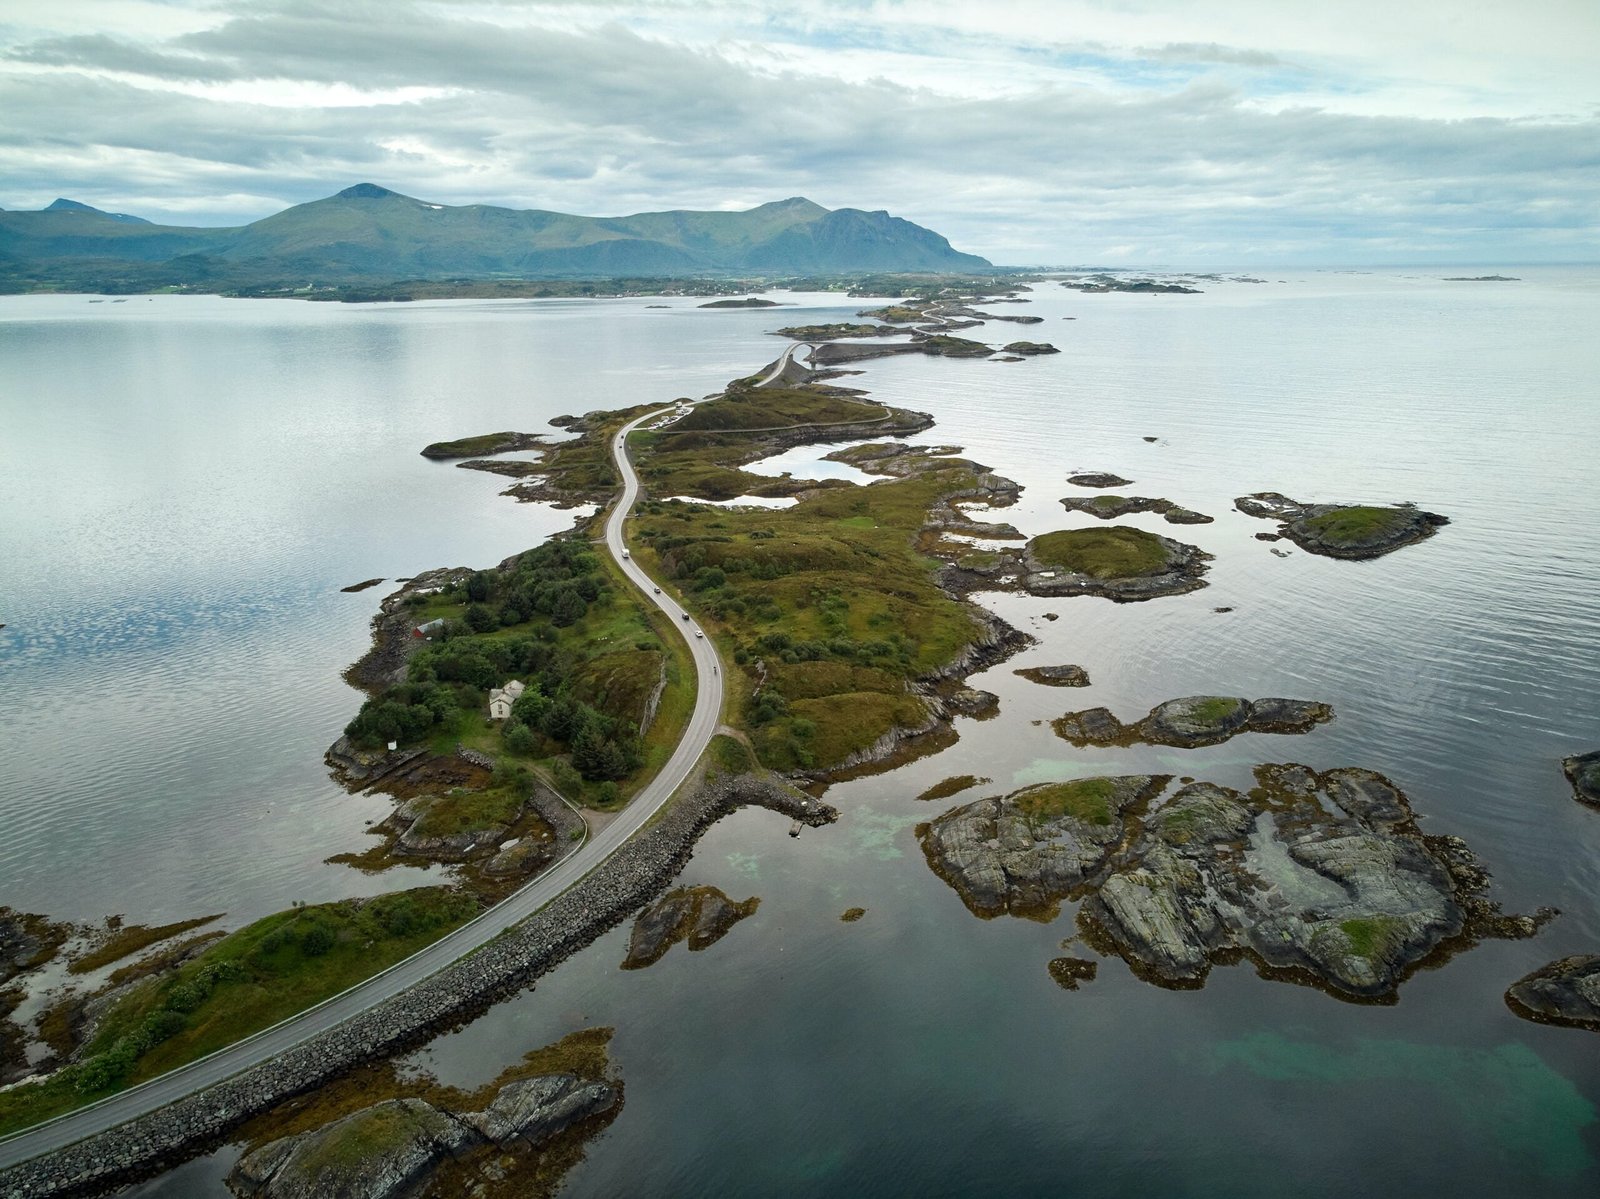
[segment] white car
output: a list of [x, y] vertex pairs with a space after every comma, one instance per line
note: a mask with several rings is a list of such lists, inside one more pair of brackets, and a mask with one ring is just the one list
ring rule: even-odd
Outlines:
[[704, 635], [702, 631], [697, 629], [695, 632], [695, 637], [703, 639]]

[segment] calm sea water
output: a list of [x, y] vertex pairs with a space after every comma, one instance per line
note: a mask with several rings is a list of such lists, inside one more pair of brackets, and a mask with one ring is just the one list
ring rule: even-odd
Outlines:
[[[623, 929], [412, 1061], [454, 1083], [480, 1083], [525, 1051], [585, 1025], [612, 1024], [627, 1107], [569, 1180], [569, 1195], [1061, 1194], [1108, 1195], [1590, 1195], [1600, 1188], [1600, 1039], [1516, 1020], [1500, 999], [1506, 984], [1553, 957], [1600, 948], [1600, 817], [1571, 801], [1558, 758], [1600, 744], [1600, 592], [1594, 581], [1600, 495], [1587, 468], [1600, 435], [1600, 273], [1524, 270], [1521, 284], [1444, 284], [1437, 276], [1300, 272], [1187, 297], [1085, 296], [1041, 286], [1027, 307], [1044, 325], [978, 329], [985, 340], [1052, 340], [1064, 353], [1016, 364], [892, 358], [866, 366], [874, 397], [934, 413], [927, 443], [951, 441], [1027, 487], [1009, 518], [1030, 534], [1079, 522], [1058, 505], [1072, 471], [1103, 468], [1218, 519], [1176, 530], [1149, 516], [1128, 520], [1214, 552], [1210, 588], [1142, 605], [1004, 596], [986, 602], [1042, 644], [974, 680], [1001, 695], [1002, 712], [938, 756], [830, 790], [841, 822], [793, 841], [770, 813], [742, 812], [706, 835], [684, 878], [763, 899], [758, 913], [709, 950], [622, 973]], [[416, 459], [424, 441], [493, 427], [533, 428], [553, 413], [699, 393], [770, 358], [784, 314], [646, 310], [644, 301], [339, 309], [187, 299], [95, 306], [74, 297], [0, 301], [0, 402], [6, 405], [0, 701], [0, 813], [15, 832], [0, 852], [0, 901], [60, 914], [168, 917], [226, 906], [234, 915], [391, 884], [319, 864], [356, 841], [371, 812], [324, 781], [318, 755], [356, 702], [336, 672], [362, 648], [374, 593], [337, 595], [340, 584], [452, 562], [489, 563], [566, 520], [495, 497], [498, 479]], [[1508, 909], [1554, 903], [1564, 914], [1534, 941], [1489, 943], [1405, 983], [1398, 1006], [1357, 1006], [1229, 967], [1197, 993], [1154, 989], [1111, 958], [1078, 993], [1060, 991], [1045, 972], [1073, 922], [978, 921], [924, 865], [912, 827], [964, 798], [923, 804], [912, 797], [948, 774], [993, 778], [977, 796], [1043, 779], [1156, 769], [1239, 785], [1263, 761], [1372, 766], [1404, 786], [1428, 831], [1460, 834], [1481, 854]], [[1164, 699], [1202, 691], [1329, 700], [1338, 719], [1304, 738], [1251, 735], [1206, 750], [1074, 750], [1037, 721], [1097, 703], [1132, 718]], [[1454, 521], [1430, 541], [1370, 564], [1272, 554], [1231, 498], [1266, 488], [1313, 500], [1414, 500]], [[138, 1189], [144, 1195], [220, 1194], [227, 1150]], [[1017, 680], [1016, 666], [1081, 662], [1095, 685], [1065, 692]]]

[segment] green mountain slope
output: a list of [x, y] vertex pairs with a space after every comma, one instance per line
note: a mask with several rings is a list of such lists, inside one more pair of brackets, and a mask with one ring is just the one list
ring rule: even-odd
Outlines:
[[481, 205], [441, 206], [365, 183], [238, 228], [203, 229], [161, 226], [62, 199], [39, 212], [0, 212], [0, 259], [35, 266], [86, 261], [160, 263], [182, 256], [203, 255], [212, 272], [231, 268], [259, 276], [275, 272], [324, 279], [529, 278], [595, 275], [682, 275], [731, 271], [966, 270], [989, 266], [986, 260], [954, 251], [941, 235], [883, 212], [829, 211], [800, 196], [731, 212], [669, 211], [605, 218]]

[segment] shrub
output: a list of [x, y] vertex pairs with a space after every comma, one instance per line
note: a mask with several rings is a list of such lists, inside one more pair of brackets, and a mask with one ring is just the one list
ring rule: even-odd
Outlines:
[[329, 952], [335, 945], [335, 934], [324, 925], [317, 924], [308, 929], [300, 938], [300, 948], [307, 957], [320, 957]]

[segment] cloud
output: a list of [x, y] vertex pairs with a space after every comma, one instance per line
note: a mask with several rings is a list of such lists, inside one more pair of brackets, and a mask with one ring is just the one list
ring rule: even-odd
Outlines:
[[1144, 54], [1158, 60], [1195, 63], [1216, 63], [1261, 68], [1291, 66], [1279, 55], [1262, 50], [1234, 48], [1212, 43], [1173, 43], [1144, 49]]
[[[1323, 101], [1342, 86], [1362, 89], [1321, 62], [1302, 73], [1319, 91], [1294, 91], [1298, 56], [1236, 41], [1146, 40], [1146, 52], [1078, 40], [1072, 53], [1020, 40], [998, 20], [964, 52], [949, 8], [927, 5], [928, 20], [900, 29], [904, 9], [866, 6], [843, 73], [816, 28], [838, 10], [803, 2], [787, 6], [773, 43], [710, 36], [698, 9], [672, 5], [316, 5], [291, 2], [240, 7], [232, 17], [153, 39], [54, 30], [10, 44], [0, 62], [0, 204], [25, 208], [64, 193], [115, 210], [231, 224], [368, 179], [441, 203], [491, 202], [602, 215], [675, 207], [722, 208], [803, 193], [826, 205], [882, 208], [940, 230], [959, 247], [1010, 263], [1093, 260], [1108, 246], [1134, 246], [1141, 261], [1360, 260], [1403, 255], [1471, 260], [1594, 256], [1600, 203], [1600, 125], [1594, 114], [1447, 119], [1384, 110], [1369, 89], [1361, 98], [1373, 111], [1343, 111]], [[764, 22], [747, 16], [734, 32], [752, 36]], [[972, 68], [957, 86], [942, 83], [965, 62]], [[1008, 86], [978, 87], [992, 73]]]

